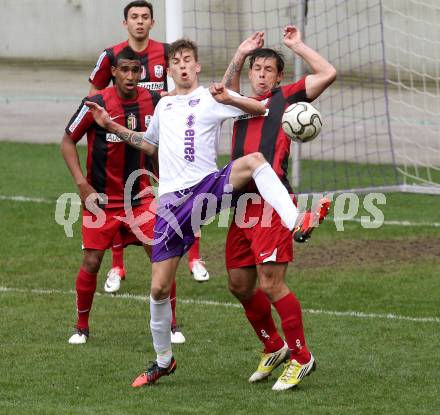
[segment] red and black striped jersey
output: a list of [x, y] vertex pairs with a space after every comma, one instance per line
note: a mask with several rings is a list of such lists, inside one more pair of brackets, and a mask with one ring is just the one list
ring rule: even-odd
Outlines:
[[[114, 120], [132, 130], [142, 132], [147, 129], [156, 105], [160, 98], [160, 94], [140, 87], [137, 88], [138, 95], [136, 99], [124, 101], [118, 96], [116, 87], [109, 87], [90, 97], [84, 98], [80, 106], [66, 127], [66, 134], [76, 143], [87, 133], [87, 181], [97, 192], [106, 194], [108, 198], [107, 207], [120, 207], [124, 206], [124, 188], [129, 176], [140, 169], [145, 169], [154, 172], [151, 158], [140, 151], [130, 146], [117, 137], [95, 123], [91, 113], [84, 101], [89, 100], [95, 102], [104, 107]], [[144, 199], [134, 199], [138, 194], [150, 186], [149, 176], [145, 173], [136, 176], [131, 189], [131, 196], [125, 202], [134, 205], [141, 204]]]
[[[281, 122], [283, 114], [286, 108], [293, 103], [303, 101], [308, 101], [305, 88], [305, 77], [295, 83], [278, 87], [273, 89], [264, 95], [256, 98], [265, 104], [266, 108], [266, 114], [262, 116], [243, 115], [235, 120], [233, 130], [231, 158], [234, 160], [240, 157], [256, 152], [261, 152], [280, 178], [289, 191], [292, 192], [289, 183], [287, 172], [291, 141], [285, 134], [281, 126]], [[255, 186], [253, 183], [248, 190], [255, 190]]]
[[[141, 76], [138, 86], [154, 91], [160, 92], [167, 89], [167, 85], [166, 70], [168, 66], [168, 53], [169, 45], [149, 38], [148, 46], [142, 51], [138, 53], [141, 60]], [[99, 57], [96, 65], [89, 78], [90, 82], [99, 89], [103, 89], [109, 85], [110, 81], [114, 81], [111, 72], [111, 66], [116, 66], [116, 59], [118, 55], [124, 48], [128, 46], [128, 40], [117, 45], [107, 48]]]

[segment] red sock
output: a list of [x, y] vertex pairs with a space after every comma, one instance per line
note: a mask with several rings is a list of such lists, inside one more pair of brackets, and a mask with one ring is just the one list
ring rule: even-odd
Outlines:
[[93, 274], [88, 272], [81, 268], [77, 276], [76, 283], [76, 291], [77, 315], [78, 317], [76, 327], [81, 328], [88, 329], [88, 321], [89, 315], [92, 305], [94, 294], [96, 290], [97, 282], [97, 274]]
[[200, 254], [199, 250], [200, 244], [200, 237], [198, 236], [196, 236], [194, 244], [191, 247], [188, 252], [188, 259], [189, 265], [191, 268], [191, 263], [195, 260], [201, 259], [200, 258]]
[[270, 302], [264, 292], [259, 287], [253, 296], [248, 300], [241, 301], [244, 308], [246, 316], [254, 329], [255, 332], [264, 346], [265, 353], [271, 353], [283, 348], [284, 343], [277, 330], [272, 315]]
[[281, 324], [285, 335], [286, 341], [291, 351], [291, 357], [293, 358], [302, 364], [307, 363], [310, 359], [310, 355], [305, 340], [302, 319], [301, 306], [294, 293], [291, 292], [273, 304], [281, 319]]
[[112, 268], [118, 267], [122, 269], [124, 268], [123, 256], [123, 252], [124, 248], [122, 244], [122, 238], [120, 232], [117, 232], [113, 240], [112, 253]]
[[176, 282], [174, 278], [172, 285], [170, 293], [170, 298], [172, 313], [172, 318], [171, 327], [176, 326], [176, 311], [175, 313], [176, 305]]

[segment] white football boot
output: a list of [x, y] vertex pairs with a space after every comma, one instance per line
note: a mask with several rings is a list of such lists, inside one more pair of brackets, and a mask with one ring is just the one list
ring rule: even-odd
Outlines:
[[118, 267], [115, 267], [111, 268], [107, 275], [107, 277], [106, 281], [104, 285], [104, 291], [108, 293], [112, 293], [117, 292], [120, 288], [121, 280], [125, 279], [125, 270], [122, 268]]
[[191, 272], [195, 281], [200, 282], [204, 282], [208, 281], [210, 277], [205, 265], [204, 261], [197, 259], [198, 260], [194, 260], [191, 264]]
[[78, 344], [84, 344], [87, 342], [89, 335], [89, 330], [87, 329], [82, 329], [76, 328], [74, 334], [69, 338], [68, 343], [77, 345]]
[[185, 343], [186, 340], [179, 326], [175, 325], [177, 326], [172, 327], [171, 330], [171, 343], [176, 344], [181, 344]]

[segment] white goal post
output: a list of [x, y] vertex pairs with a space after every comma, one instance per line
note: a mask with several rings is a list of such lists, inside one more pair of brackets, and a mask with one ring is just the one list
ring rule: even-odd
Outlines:
[[[293, 147], [292, 182], [297, 192], [354, 191], [407, 191], [440, 194], [440, 2], [433, 0], [243, 0], [166, 0], [167, 40], [171, 41], [183, 35], [195, 40], [199, 44], [204, 83], [220, 79], [238, 44], [255, 30], [264, 30], [266, 34], [266, 45], [281, 50], [286, 58], [285, 82], [293, 82], [307, 69], [282, 43], [282, 27], [292, 23], [301, 28], [305, 42], [328, 59], [338, 69], [338, 80], [314, 103], [323, 116], [324, 125], [320, 136], [312, 142]], [[219, 151], [228, 155], [230, 142], [230, 129], [226, 128]], [[249, 92], [244, 75], [243, 92]]]

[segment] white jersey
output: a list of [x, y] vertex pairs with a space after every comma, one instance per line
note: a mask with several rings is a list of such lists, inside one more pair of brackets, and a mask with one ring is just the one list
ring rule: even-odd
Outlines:
[[[165, 96], [159, 102], [144, 137], [147, 142], [159, 147], [159, 196], [168, 193], [188, 188], [198, 183], [206, 176], [218, 170], [216, 162], [219, 136], [222, 123], [227, 119], [245, 114], [242, 110], [235, 107], [218, 103], [212, 96], [208, 89], [201, 86], [187, 95]], [[240, 96], [236, 92], [228, 91], [231, 95]]]

